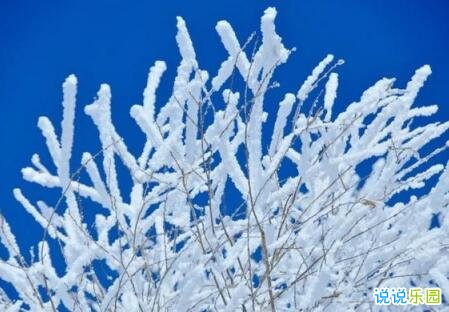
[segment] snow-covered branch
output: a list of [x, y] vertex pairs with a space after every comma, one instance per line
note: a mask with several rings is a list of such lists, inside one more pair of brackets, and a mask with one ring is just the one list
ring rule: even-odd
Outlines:
[[[285, 48], [275, 28], [276, 9], [268, 7], [261, 19], [259, 43], [252, 35], [242, 46], [229, 23], [220, 20], [216, 29], [229, 55], [211, 79], [198, 60], [184, 20], [178, 16], [176, 39], [182, 59], [178, 67], [171, 96], [164, 105], [155, 95], [167, 64], [157, 60], [150, 69], [142, 103], [130, 107], [130, 113], [146, 139], [140, 154], [134, 156], [112, 122], [113, 106], [109, 85], [101, 85], [95, 101], [83, 108], [97, 128], [101, 146], [84, 153], [77, 169], [73, 168], [72, 149], [76, 148], [75, 119], [77, 80], [72, 74], [63, 84], [63, 117], [59, 136], [49, 118], [41, 117], [38, 122], [54, 166], [42, 164], [38, 155], [33, 155], [32, 166], [22, 170], [24, 179], [46, 188], [60, 188], [61, 198], [56, 203], [30, 202], [20, 189], [13, 190], [15, 198], [43, 229], [43, 240], [27, 256], [23, 256], [7, 220], [1, 219], [0, 241], [9, 254], [0, 264], [0, 277], [13, 285], [16, 296], [0, 292], [0, 310], [63, 311], [175, 311], [368, 311], [372, 301], [371, 292], [374, 287], [407, 287], [412, 284], [424, 287], [431, 281], [441, 287], [445, 296], [449, 298], [448, 234], [449, 164], [428, 165], [430, 159], [447, 148], [447, 144], [427, 154], [423, 152], [428, 142], [441, 136], [449, 127], [449, 122], [416, 125], [414, 119], [434, 115], [438, 106], [417, 107], [412, 104], [431, 71], [428, 65], [419, 68], [404, 89], [394, 86], [395, 80], [383, 78], [365, 91], [359, 101], [350, 104], [340, 113], [337, 109], [338, 67], [344, 63], [329, 54], [320, 62], [297, 90], [287, 90], [277, 103], [268, 102], [266, 95], [277, 84], [273, 82], [277, 67], [287, 62], [292, 50]], [[123, 164], [132, 179], [130, 194], [120, 187], [121, 175], [118, 162]], [[420, 197], [410, 195], [409, 189], [426, 189], [430, 179], [436, 179], [436, 185]], [[95, 221], [88, 222], [83, 211], [96, 208]], [[435, 214], [441, 226], [429, 230], [429, 222]], [[244, 85], [236, 88], [232, 83], [234, 75], [240, 75]], [[60, 255], [62, 270], [55, 270], [54, 254]]]

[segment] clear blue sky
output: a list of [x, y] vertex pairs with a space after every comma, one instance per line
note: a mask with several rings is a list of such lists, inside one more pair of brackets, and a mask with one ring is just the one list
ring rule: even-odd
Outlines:
[[[118, 131], [127, 138], [133, 150], [139, 148], [138, 130], [128, 115], [131, 104], [140, 103], [148, 69], [157, 58], [167, 61], [169, 70], [163, 81], [159, 99], [167, 98], [179, 57], [174, 39], [177, 14], [183, 16], [187, 23], [199, 57], [200, 66], [214, 73], [225, 55], [214, 28], [216, 21], [226, 19], [232, 23], [242, 41], [253, 31], [258, 29], [260, 16], [267, 6], [276, 6], [278, 10], [278, 30], [288, 47], [297, 47], [297, 51], [286, 65], [279, 69], [277, 80], [281, 82], [282, 90], [294, 92], [316, 63], [329, 52], [347, 61], [339, 71], [341, 85], [337, 101], [340, 109], [360, 96], [361, 92], [379, 78], [396, 76], [402, 86], [417, 67], [430, 63], [434, 72], [417, 101], [422, 104], [439, 104], [441, 109], [435, 119], [449, 119], [449, 2], [445, 0], [378, 0], [374, 1], [344, 0], [293, 0], [271, 1], [258, 0], [198, 1], [102, 0], [48, 1], [0, 0], [0, 207], [22, 239], [31, 242], [38, 228], [29, 223], [31, 219], [13, 199], [12, 188], [20, 186], [33, 201], [44, 197], [40, 187], [23, 182], [19, 169], [30, 164], [31, 155], [38, 151], [46, 164], [50, 164], [43, 139], [36, 127], [38, 116], [45, 115], [50, 117], [58, 128], [61, 117], [61, 85], [67, 74], [76, 73], [79, 83], [75, 160], [78, 166], [81, 152], [86, 151], [95, 152], [99, 146], [96, 138], [96, 130], [80, 108], [92, 101], [100, 84], [104, 82], [111, 84], [113, 97], [113, 118], [119, 122]], [[440, 157], [441, 161], [449, 158], [446, 154]]]

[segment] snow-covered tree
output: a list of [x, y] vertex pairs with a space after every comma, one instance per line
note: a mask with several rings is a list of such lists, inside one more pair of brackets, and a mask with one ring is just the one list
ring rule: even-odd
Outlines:
[[[0, 277], [15, 289], [0, 292], [0, 311], [368, 311], [375, 308], [372, 293], [374, 287], [438, 286], [449, 298], [449, 219], [447, 215], [449, 180], [449, 164], [430, 165], [429, 160], [447, 148], [448, 144], [429, 152], [423, 149], [430, 140], [440, 137], [449, 128], [449, 122], [417, 123], [415, 119], [434, 115], [438, 106], [413, 106], [418, 92], [431, 72], [428, 65], [419, 68], [403, 89], [394, 86], [395, 80], [383, 78], [365, 91], [358, 102], [348, 104], [342, 113], [333, 109], [338, 87], [338, 67], [344, 62], [328, 55], [316, 66], [298, 89], [285, 93], [278, 103], [267, 99], [267, 93], [280, 86], [272, 79], [277, 67], [286, 62], [292, 51], [285, 47], [275, 29], [276, 10], [268, 7], [261, 19], [261, 32], [244, 41], [238, 40], [230, 24], [225, 21], [218, 22], [216, 29], [229, 56], [212, 76], [201, 68], [183, 19], [178, 17], [176, 39], [182, 59], [178, 67], [171, 96], [165, 104], [157, 105], [156, 91], [167, 64], [158, 60], [150, 69], [142, 104], [130, 107], [130, 114], [146, 138], [140, 154], [134, 156], [112, 122], [111, 91], [108, 85], [102, 84], [94, 102], [84, 107], [84, 111], [96, 125], [101, 146], [84, 153], [81, 160], [72, 160], [77, 86], [77, 78], [71, 74], [63, 84], [63, 116], [59, 135], [48, 118], [40, 117], [38, 124], [47, 145], [55, 170], [49, 170], [36, 153], [31, 159], [32, 167], [23, 168], [23, 178], [42, 187], [60, 189], [58, 202], [29, 201], [19, 188], [14, 190], [15, 198], [43, 229], [42, 241], [24, 256], [7, 222], [2, 218], [0, 238], [9, 255], [0, 262]], [[96, 206], [98, 210], [93, 221], [88, 223], [84, 212]], [[121, 181], [130, 177], [132, 185], [127, 195]], [[430, 219], [436, 215], [440, 226], [429, 230]], [[53, 255], [60, 255], [62, 270], [58, 273]], [[425, 195], [414, 196], [416, 189], [425, 189]], [[430, 178], [438, 182], [428, 188]], [[383, 310], [396, 310], [393, 305]]]

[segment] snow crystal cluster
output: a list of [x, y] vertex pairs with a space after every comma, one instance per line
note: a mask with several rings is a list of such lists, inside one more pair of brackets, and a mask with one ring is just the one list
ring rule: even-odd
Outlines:
[[[278, 85], [272, 79], [277, 67], [286, 62], [291, 53], [275, 30], [276, 9], [268, 8], [262, 16], [260, 41], [252, 36], [242, 45], [229, 23], [221, 21], [215, 26], [228, 55], [214, 76], [201, 68], [183, 18], [178, 18], [176, 39], [182, 59], [178, 67], [172, 93], [165, 105], [157, 105], [156, 91], [166, 67], [164, 61], [157, 61], [150, 69], [142, 104], [130, 107], [130, 114], [146, 138], [139, 155], [134, 155], [112, 122], [111, 91], [108, 85], [101, 85], [96, 100], [83, 108], [97, 128], [101, 146], [83, 154], [81, 160], [72, 160], [77, 86], [77, 78], [71, 74], [63, 84], [63, 116], [59, 135], [48, 118], [40, 117], [38, 124], [56, 170], [49, 170], [36, 153], [32, 158], [32, 166], [22, 169], [24, 180], [61, 191], [58, 202], [30, 201], [19, 188], [14, 190], [15, 198], [43, 229], [43, 239], [25, 257], [6, 220], [2, 219], [0, 240], [8, 255], [0, 263], [0, 278], [14, 289], [0, 291], [0, 311], [368, 311], [374, 304], [371, 291], [376, 287], [438, 286], [449, 299], [449, 219], [447, 215], [449, 180], [448, 164], [429, 165], [429, 160], [446, 149], [446, 145], [424, 154], [423, 149], [430, 140], [440, 137], [449, 127], [449, 122], [418, 125], [414, 120], [435, 114], [437, 106], [415, 107], [414, 100], [431, 71], [429, 65], [419, 68], [404, 89], [394, 87], [394, 79], [381, 79], [341, 112], [334, 109], [338, 85], [337, 69], [343, 62], [328, 54], [313, 70], [300, 87], [274, 103], [265, 96]], [[423, 196], [413, 196], [413, 190], [426, 188], [431, 178], [437, 181]], [[90, 223], [84, 212], [96, 206], [98, 211]], [[56, 270], [53, 255], [60, 255], [63, 270]], [[122, 179], [132, 179], [130, 191], [120, 187]], [[438, 215], [439, 227], [428, 229], [433, 215]]]

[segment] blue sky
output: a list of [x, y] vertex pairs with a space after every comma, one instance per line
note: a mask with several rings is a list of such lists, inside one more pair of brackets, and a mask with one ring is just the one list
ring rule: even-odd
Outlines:
[[[131, 104], [140, 103], [148, 70], [155, 60], [161, 59], [167, 62], [168, 72], [164, 78], [158, 98], [162, 101], [168, 97], [174, 72], [179, 60], [175, 39], [177, 14], [183, 16], [187, 22], [197, 53], [201, 67], [215, 73], [225, 54], [214, 27], [218, 20], [226, 19], [234, 26], [241, 41], [245, 40], [251, 32], [258, 29], [260, 16], [266, 7], [275, 6], [278, 10], [277, 26], [286, 46], [298, 48], [288, 63], [280, 68], [276, 78], [282, 85], [282, 90], [295, 92], [312, 68], [329, 52], [347, 61], [340, 69], [340, 88], [336, 104], [340, 110], [358, 98], [365, 89], [381, 77], [397, 76], [399, 85], [403, 86], [418, 66], [430, 64], [434, 72], [417, 100], [421, 104], [440, 104], [440, 112], [432, 119], [449, 120], [449, 2], [444, 0], [378, 0], [374, 1], [340, 0], [303, 1], [299, 0], [265, 1], [261, 0], [193, 1], [126, 1], [122, 0], [46, 1], [0, 0], [0, 208], [12, 224], [20, 239], [31, 242], [38, 229], [12, 197], [12, 188], [20, 186], [33, 201], [45, 197], [42, 188], [22, 181], [20, 169], [30, 164], [31, 155], [38, 151], [46, 164], [50, 165], [44, 142], [36, 126], [39, 115], [47, 115], [58, 127], [61, 117], [61, 85], [66, 76], [75, 72], [79, 80], [77, 123], [74, 160], [78, 162], [83, 151], [95, 152], [99, 147], [92, 122], [82, 112], [82, 107], [92, 101], [100, 84], [104, 82], [111, 84], [113, 99], [113, 119], [117, 121], [119, 133], [126, 137], [131, 148], [137, 150], [141, 141], [138, 131], [128, 114]], [[440, 162], [449, 158], [446, 154], [439, 157]]]

